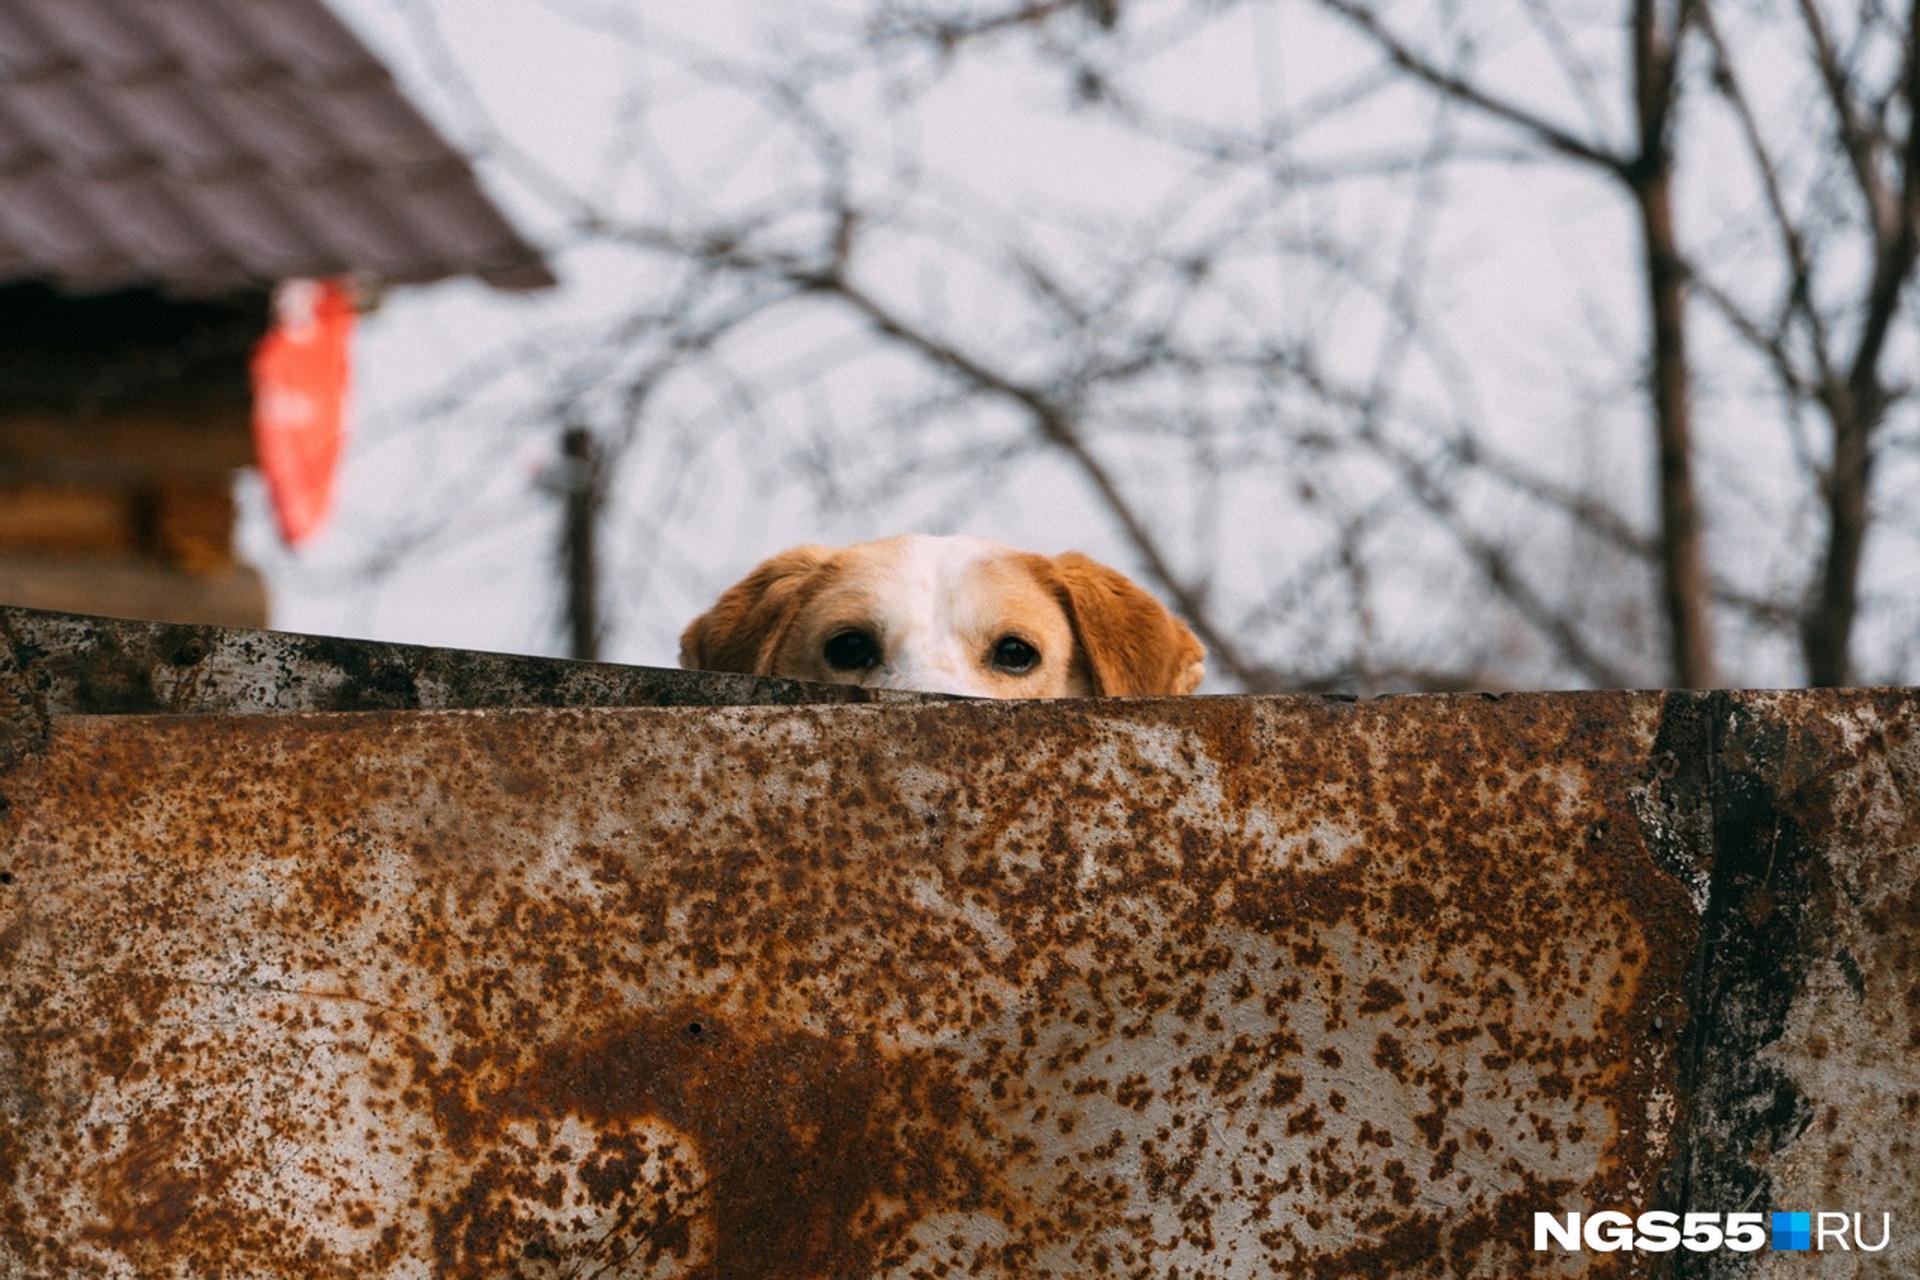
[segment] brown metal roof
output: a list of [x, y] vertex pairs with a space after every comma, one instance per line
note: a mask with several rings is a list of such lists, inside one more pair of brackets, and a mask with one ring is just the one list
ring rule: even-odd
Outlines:
[[151, 284], [199, 294], [254, 286], [285, 278], [352, 274], [381, 283], [415, 283], [471, 274], [503, 288], [535, 288], [553, 283], [545, 264], [481, 192], [467, 163], [400, 93], [387, 70], [320, 0], [0, 0], [0, 281], [37, 278], [80, 290]]

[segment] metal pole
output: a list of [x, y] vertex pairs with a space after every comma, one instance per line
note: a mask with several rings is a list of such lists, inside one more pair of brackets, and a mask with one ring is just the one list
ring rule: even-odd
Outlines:
[[563, 433], [562, 448], [565, 483], [561, 553], [566, 575], [565, 613], [569, 640], [569, 657], [582, 660], [596, 660], [599, 656], [599, 620], [596, 528], [601, 499], [602, 470], [599, 448], [589, 429], [572, 426]]

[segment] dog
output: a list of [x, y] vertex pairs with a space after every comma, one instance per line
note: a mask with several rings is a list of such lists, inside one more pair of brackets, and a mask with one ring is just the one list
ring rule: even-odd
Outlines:
[[1182, 695], [1192, 692], [1204, 675], [1204, 649], [1188, 627], [1128, 578], [1074, 551], [1050, 558], [972, 537], [905, 535], [838, 548], [804, 545], [768, 558], [687, 627], [680, 641], [680, 664], [687, 668], [992, 698]]

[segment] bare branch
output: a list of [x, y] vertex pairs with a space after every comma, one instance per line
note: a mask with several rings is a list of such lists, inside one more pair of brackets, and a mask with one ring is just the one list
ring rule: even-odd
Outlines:
[[[1806, 327], [1818, 385], [1831, 383], [1833, 370], [1825, 324], [1814, 302], [1814, 268], [1804, 235], [1788, 209], [1780, 180], [1779, 169], [1739, 77], [1735, 62], [1715, 18], [1710, 0], [1697, 0], [1700, 26], [1715, 56], [1714, 84], [1733, 111], [1761, 186], [1785, 259], [1788, 284], [1784, 313], [1799, 316]], [[1778, 335], [1756, 343], [1773, 362], [1783, 384], [1799, 390], [1807, 381], [1799, 375]], [[1735, 327], [1753, 340], [1759, 331], [1737, 323]], [[1723, 298], [1715, 301], [1730, 317], [1734, 311]]]
[[1879, 166], [1873, 134], [1860, 118], [1846, 62], [1835, 48], [1816, 0], [1798, 0], [1798, 7], [1816, 66], [1834, 114], [1836, 141], [1848, 161], [1860, 190], [1876, 240], [1885, 242], [1893, 233], [1896, 216], [1894, 201]]
[[1565, 127], [1449, 71], [1421, 54], [1388, 28], [1362, 0], [1321, 0], [1322, 5], [1343, 17], [1375, 44], [1393, 64], [1440, 92], [1516, 128], [1548, 150], [1625, 178], [1633, 161], [1603, 145], [1587, 141]]
[[1907, 133], [1900, 159], [1900, 191], [1891, 224], [1876, 223], [1876, 251], [1859, 337], [1844, 388], [1833, 388], [1827, 399], [1834, 423], [1833, 459], [1827, 486], [1828, 540], [1815, 601], [1806, 623], [1808, 678], [1815, 685], [1845, 684], [1852, 674], [1852, 635], [1859, 603], [1859, 581], [1868, 526], [1868, 495], [1873, 458], [1872, 437], [1887, 407], [1880, 365], [1891, 328], [1920, 250], [1920, 60], [1912, 47], [1920, 28], [1920, 0], [1912, 0], [1901, 80]]

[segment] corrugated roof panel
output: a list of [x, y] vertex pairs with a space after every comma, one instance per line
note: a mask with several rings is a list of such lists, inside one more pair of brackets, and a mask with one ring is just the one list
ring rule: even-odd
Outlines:
[[0, 91], [0, 181], [4, 181], [7, 174], [24, 170], [30, 166], [48, 163], [50, 158], [35, 132], [11, 110], [8, 95]]
[[342, 269], [338, 259], [315, 248], [311, 234], [273, 182], [253, 179], [179, 184], [175, 194], [199, 218], [220, 228], [223, 245], [261, 281], [338, 274]]
[[70, 195], [84, 208], [89, 222], [128, 260], [157, 263], [170, 274], [197, 277], [222, 274], [243, 281], [245, 277], [230, 253], [210, 237], [205, 223], [180, 203], [174, 189], [179, 185], [155, 168], [113, 181], [70, 185]]
[[233, 7], [227, 0], [170, 0], [151, 7], [148, 18], [186, 67], [188, 75], [198, 82], [209, 84], [244, 82], [269, 72], [275, 65], [274, 55], [253, 41], [229, 16], [228, 10]]
[[508, 268], [514, 260], [515, 233], [493, 209], [478, 207], [461, 197], [459, 185], [451, 181], [422, 183], [392, 205], [403, 208], [414, 221], [414, 238], [432, 243], [441, 251], [458, 260], [472, 260]]
[[36, 19], [39, 10], [50, 6], [30, 0], [0, 0], [0, 77], [15, 81], [60, 71], [71, 62], [70, 56], [49, 36]]
[[357, 152], [330, 129], [309, 94], [293, 89], [283, 76], [243, 85], [215, 86], [199, 90], [194, 97], [206, 116], [214, 122], [233, 152], [253, 158], [286, 176], [326, 175], [349, 163], [368, 165], [389, 163], [386, 156]]
[[454, 158], [440, 135], [405, 98], [393, 91], [391, 85], [372, 81], [356, 88], [339, 90], [325, 95], [305, 95], [305, 101], [319, 116], [311, 122], [323, 130], [337, 148], [360, 157], [381, 159], [381, 167], [388, 171], [421, 167], [447, 167]]
[[520, 291], [537, 290], [551, 286], [556, 281], [543, 261], [516, 254], [503, 257], [497, 265], [477, 267], [470, 273], [499, 289]]
[[146, 24], [142, 15], [147, 6], [119, 3], [109, 0], [63, 0], [38, 6], [35, 14], [51, 38], [87, 67], [92, 77], [127, 79], [162, 73], [175, 61], [171, 51]]
[[340, 181], [307, 185], [300, 188], [301, 211], [328, 251], [343, 260], [366, 262], [369, 269], [388, 279], [408, 281], [441, 273], [435, 270], [443, 254], [437, 240], [416, 240], [408, 223], [395, 216], [395, 191], [374, 174], [357, 174]]
[[163, 168], [184, 178], [213, 178], [254, 164], [218, 126], [205, 108], [205, 93], [182, 79], [168, 78], [90, 86], [91, 95], [111, 112], [124, 136]]
[[258, 44], [305, 83], [329, 86], [371, 75], [386, 75], [385, 68], [349, 30], [321, 2], [287, 3], [283, 0], [231, 0], [226, 13]]
[[44, 167], [7, 183], [4, 199], [0, 199], [0, 229], [30, 260], [59, 277], [96, 281], [103, 273], [132, 266], [91, 224], [70, 188], [68, 179], [57, 171]]
[[72, 173], [113, 174], [142, 159], [146, 149], [104, 105], [103, 98], [96, 88], [75, 75], [43, 77], [19, 84], [0, 84], [0, 98], [7, 113], [36, 140], [60, 168]]

